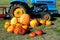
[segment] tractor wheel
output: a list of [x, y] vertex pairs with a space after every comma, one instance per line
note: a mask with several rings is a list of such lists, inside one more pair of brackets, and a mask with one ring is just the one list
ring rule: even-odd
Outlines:
[[15, 4], [11, 6], [8, 12], [9, 12], [10, 18], [15, 17], [19, 18], [19, 16], [20, 18], [22, 14], [26, 13], [26, 8], [25, 10], [24, 5]]
[[45, 13], [41, 15], [41, 18], [47, 20], [51, 20], [51, 15], [49, 13]]

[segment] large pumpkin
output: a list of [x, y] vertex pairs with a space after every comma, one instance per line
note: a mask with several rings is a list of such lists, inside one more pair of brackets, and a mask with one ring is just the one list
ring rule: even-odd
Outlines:
[[52, 24], [52, 22], [48, 20], [46, 22], [46, 26], [51, 26]]
[[13, 32], [14, 28], [13, 26], [9, 26], [7, 29], [8, 34], [9, 32]]
[[23, 14], [20, 18], [20, 23], [27, 25], [29, 24], [30, 20], [30, 16], [27, 14]]
[[30, 25], [33, 29], [34, 28], [38, 26], [38, 22], [37, 19], [34, 19], [30, 21]]
[[16, 24], [18, 22], [17, 18], [13, 17], [11, 20], [11, 24]]
[[10, 25], [10, 20], [6, 22], [4, 26], [4, 28], [6, 28], [7, 29]]
[[40, 23], [44, 25], [46, 24], [46, 20], [45, 19], [41, 19], [43, 20], [40, 20]]

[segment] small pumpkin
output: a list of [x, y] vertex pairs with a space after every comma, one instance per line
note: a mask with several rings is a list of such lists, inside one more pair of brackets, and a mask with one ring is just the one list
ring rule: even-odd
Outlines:
[[4, 28], [6, 28], [7, 29], [10, 25], [10, 20], [6, 22], [4, 26]]
[[16, 24], [18, 22], [17, 18], [13, 17], [11, 20], [11, 24]]
[[28, 35], [31, 37], [35, 37], [36, 35], [36, 33], [34, 32], [32, 32]]
[[24, 35], [27, 31], [26, 29], [22, 28], [20, 28], [19, 31], [20, 34]]
[[18, 34], [19, 32], [19, 27], [15, 27], [14, 30], [14, 34]]
[[20, 22], [20, 18], [17, 18], [18, 22]]
[[47, 24], [46, 23], [46, 21], [47, 20], [44, 19], [40, 20], [40, 23], [43, 25]]
[[46, 22], [46, 26], [51, 26], [52, 24], [52, 22], [48, 20]]
[[22, 24], [21, 23], [17, 23], [15, 27], [22, 27]]
[[22, 29], [23, 28], [27, 30], [29, 27], [28, 25], [22, 25]]
[[11, 26], [16, 27], [16, 24], [11, 24]]
[[30, 16], [27, 14], [23, 14], [20, 18], [20, 23], [24, 24], [25, 25], [29, 25], [30, 21]]
[[37, 30], [34, 32], [38, 35], [42, 35], [43, 33], [43, 31], [41, 30]]
[[37, 27], [39, 23], [38, 23], [37, 19], [34, 19], [30, 21], [30, 26], [33, 28]]
[[13, 26], [9, 26], [7, 29], [8, 34], [9, 32], [13, 32], [14, 28]]

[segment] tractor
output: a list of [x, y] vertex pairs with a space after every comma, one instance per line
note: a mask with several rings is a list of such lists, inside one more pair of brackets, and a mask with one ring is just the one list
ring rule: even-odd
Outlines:
[[[51, 20], [53, 14], [58, 14], [58, 12], [56, 8], [56, 0], [13, 0], [10, 2], [10, 6], [8, 12], [8, 13], [11, 19], [14, 15], [15, 17], [19, 17], [23, 14], [26, 13], [30, 15], [32, 17], [36, 16], [34, 17], [38, 16], [37, 15], [43, 19], [50, 20]], [[29, 1], [30, 4], [34, 6], [31, 7], [29, 6], [27, 1]]]

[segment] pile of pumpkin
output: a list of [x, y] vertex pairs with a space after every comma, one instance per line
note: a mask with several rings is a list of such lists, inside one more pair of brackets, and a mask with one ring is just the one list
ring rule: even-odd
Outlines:
[[29, 28], [33, 28], [37, 27], [41, 24], [48, 26], [51, 26], [52, 24], [52, 22], [47, 20], [42, 19], [40, 20], [36, 19], [38, 18], [31, 18], [28, 14], [24, 14], [19, 18], [13, 17], [12, 19], [7, 21], [4, 26], [4, 27], [7, 31], [8, 33], [12, 33], [11, 32], [15, 34], [20, 34], [24, 35], [26, 32], [27, 34], [27, 32]]

